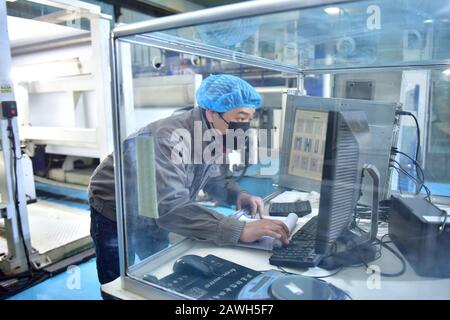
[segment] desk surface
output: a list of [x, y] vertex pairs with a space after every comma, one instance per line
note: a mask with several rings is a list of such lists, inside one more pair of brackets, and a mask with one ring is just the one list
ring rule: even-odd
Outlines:
[[[335, 275], [324, 279], [347, 292], [354, 299], [450, 299], [450, 279], [425, 278], [417, 275], [406, 260], [407, 266], [406, 272], [398, 277], [383, 277], [363, 267], [345, 268]], [[189, 245], [183, 245], [184, 249], [173, 247], [151, 262], [143, 265], [134, 273], [139, 276], [149, 272], [159, 278], [163, 277], [171, 273], [173, 264], [181, 255], [192, 254], [203, 256], [212, 254], [258, 271], [275, 270], [277, 268], [269, 264], [270, 252], [266, 251], [237, 247], [219, 247], [209, 243], [190, 240], [183, 240]], [[383, 248], [381, 258], [368, 264], [374, 269], [386, 273], [395, 273], [401, 269], [401, 262], [387, 249]], [[121, 288], [121, 280], [118, 279], [110, 283], [102, 286], [102, 291], [112, 296], [122, 299], [142, 299], [144, 297]], [[301, 269], [284, 268], [288, 271], [308, 276], [325, 276], [335, 272], [317, 268]], [[302, 225], [318, 212], [314, 210], [312, 214], [299, 219], [297, 228]], [[390, 246], [396, 249], [392, 242]]]

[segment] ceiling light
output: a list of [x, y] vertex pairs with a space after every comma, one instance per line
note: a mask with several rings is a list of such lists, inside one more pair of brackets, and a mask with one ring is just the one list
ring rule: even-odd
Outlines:
[[329, 15], [335, 16], [340, 15], [341, 11], [342, 10], [338, 7], [327, 7], [329, 8], [325, 8], [324, 11]]

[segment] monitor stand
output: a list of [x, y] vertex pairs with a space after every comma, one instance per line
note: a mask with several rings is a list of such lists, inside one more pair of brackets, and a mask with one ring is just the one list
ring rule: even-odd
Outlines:
[[[363, 175], [366, 170], [373, 180], [372, 197], [371, 227], [370, 232], [366, 232], [357, 228], [345, 230], [343, 234], [337, 239], [335, 253], [325, 258], [319, 263], [319, 267], [327, 270], [331, 270], [343, 267], [347, 267], [364, 264], [368, 264], [372, 261], [376, 260], [380, 249], [377, 245], [379, 245], [379, 241], [377, 240], [378, 224], [379, 185], [380, 176], [376, 167], [372, 165], [364, 165], [362, 171]], [[358, 229], [359, 234], [355, 233], [356, 229]]]
[[375, 241], [365, 241], [361, 243], [361, 236], [355, 234], [348, 229], [343, 236], [338, 241], [337, 245], [339, 249], [337, 252], [332, 254], [332, 255], [322, 259], [318, 266], [319, 267], [328, 270], [333, 270], [342, 267], [346, 267], [355, 266], [363, 264], [367, 264], [377, 259], [377, 254], [379, 250]]

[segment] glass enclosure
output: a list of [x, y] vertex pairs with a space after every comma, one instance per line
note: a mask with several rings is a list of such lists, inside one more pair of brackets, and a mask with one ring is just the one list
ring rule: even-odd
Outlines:
[[[382, 240], [394, 233], [394, 221], [389, 219], [389, 197], [406, 195], [430, 198], [444, 209], [450, 195], [450, 22], [450, 4], [447, 0], [429, 1], [417, 0], [383, 1], [284, 1], [271, 3], [258, 1], [180, 15], [178, 19], [164, 18], [114, 29], [115, 132], [116, 188], [121, 254], [121, 271], [124, 288], [150, 298], [230, 299], [274, 298], [268, 289], [258, 296], [255, 292], [282, 276], [301, 274], [312, 279], [330, 276], [328, 281], [341, 290], [333, 291], [330, 297], [343, 300], [349, 295], [355, 299], [431, 299], [448, 297], [449, 275], [445, 270], [429, 279], [407, 260], [397, 260]], [[384, 173], [377, 220], [373, 220], [370, 205], [359, 204], [359, 179], [370, 170], [357, 167], [351, 189], [354, 208], [345, 214], [372, 236], [373, 257], [334, 269], [276, 266], [271, 259], [275, 246], [261, 250], [245, 244], [241, 237], [236, 244], [222, 236], [234, 237], [234, 228], [224, 231], [225, 221], [242, 220], [228, 184], [235, 183], [248, 193], [265, 199], [265, 210], [270, 210], [270, 200], [287, 189], [279, 178], [288, 157], [285, 135], [292, 133], [294, 118], [325, 109], [328, 115], [313, 114], [332, 126], [331, 116], [336, 112], [336, 123], [346, 123], [360, 150], [397, 150], [401, 152], [387, 156], [385, 166], [376, 168]], [[252, 162], [242, 150], [225, 154], [226, 164], [186, 164], [184, 155], [171, 152], [176, 145], [167, 134], [174, 130], [172, 118], [183, 128], [183, 121], [197, 121], [201, 131], [208, 126], [208, 120], [198, 107], [196, 93], [202, 81], [212, 74], [229, 74], [242, 78], [252, 85], [262, 97], [262, 107], [254, 113], [251, 127], [257, 130], [266, 129], [265, 144], [254, 144], [257, 156]], [[392, 115], [387, 140], [378, 141], [372, 131], [379, 123], [352, 113], [358, 103], [373, 108], [391, 107]], [[312, 208], [310, 215], [296, 219], [292, 228], [299, 228], [313, 215], [323, 220], [326, 199], [319, 191], [324, 190], [325, 172], [313, 187], [304, 189], [289, 184], [289, 189], [305, 192]], [[310, 106], [300, 115], [293, 113], [297, 96], [323, 97], [335, 102], [326, 107], [326, 101], [319, 107]], [[190, 260], [177, 260], [190, 255], [202, 256], [204, 261]], [[340, 162], [336, 154], [334, 170], [339, 171]], [[371, 285], [368, 279], [372, 273], [378, 276]], [[323, 154], [327, 154], [328, 139], [323, 145]], [[220, 176], [222, 185], [211, 186]], [[368, 133], [374, 136], [369, 140], [364, 138]], [[441, 230], [446, 234], [445, 219]], [[260, 287], [250, 286], [251, 279]], [[448, 237], [438, 241], [448, 244]], [[399, 278], [385, 277], [397, 273]], [[171, 189], [172, 185], [182, 186], [176, 190]]]

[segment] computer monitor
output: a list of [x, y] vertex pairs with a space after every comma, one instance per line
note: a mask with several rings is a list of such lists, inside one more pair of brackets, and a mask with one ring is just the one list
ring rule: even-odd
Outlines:
[[299, 114], [309, 113], [317, 115], [322, 114], [321, 119], [325, 120], [322, 158], [323, 165], [320, 169], [321, 174], [321, 181], [319, 211], [317, 225], [315, 248], [316, 253], [323, 254], [331, 252], [331, 247], [343, 233], [349, 229], [353, 216], [359, 190], [359, 179], [362, 169], [359, 159], [359, 148], [358, 137], [366, 134], [368, 130], [367, 121], [363, 112], [352, 111], [348, 112], [338, 112], [334, 111], [324, 112], [307, 111], [297, 110]]
[[316, 253], [325, 253], [330, 251], [330, 247], [349, 226], [353, 215], [359, 190], [359, 178], [362, 170], [359, 159], [359, 139], [368, 133], [368, 125], [364, 113], [359, 111], [338, 112], [334, 111], [318, 111], [306, 108], [297, 108], [294, 115], [291, 151], [288, 164], [288, 175], [304, 178], [316, 182], [320, 185], [320, 200], [316, 239]]
[[[389, 162], [391, 149], [396, 143], [396, 116], [397, 104], [362, 100], [287, 95], [282, 148], [280, 152], [280, 171], [278, 183], [280, 187], [309, 192], [313, 191], [320, 192], [321, 186], [321, 163], [324, 152], [324, 139], [321, 132], [325, 118], [319, 118], [313, 115], [308, 119], [296, 111], [307, 110], [318, 112], [325, 112], [332, 111], [341, 112], [360, 111], [365, 114], [368, 122], [369, 132], [365, 134], [364, 139], [360, 139], [360, 165], [367, 164], [375, 166], [380, 174], [380, 200], [389, 199], [390, 181], [390, 175]], [[372, 180], [364, 179], [361, 186], [362, 195], [359, 200], [360, 204], [371, 205]]]

